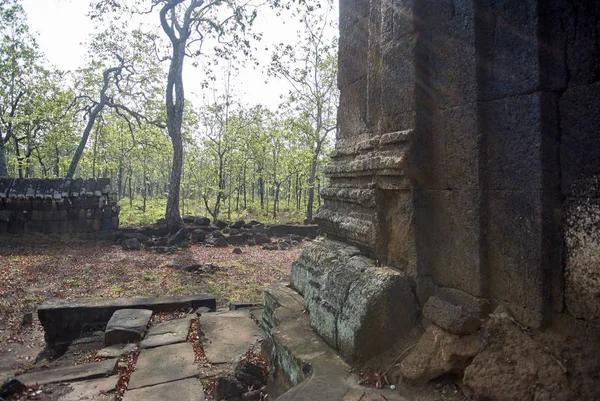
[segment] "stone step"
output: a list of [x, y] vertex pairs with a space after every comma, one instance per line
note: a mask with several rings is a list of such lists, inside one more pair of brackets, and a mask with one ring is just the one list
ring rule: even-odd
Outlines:
[[164, 401], [168, 400], [185, 401], [205, 401], [202, 383], [198, 378], [190, 378], [188, 379], [180, 380], [132, 390], [129, 390], [124, 394], [123, 401]]
[[136, 342], [140, 341], [144, 335], [153, 313], [152, 310], [144, 309], [121, 309], [114, 312], [108, 323], [105, 331], [104, 342], [106, 346]]
[[148, 333], [140, 345], [142, 349], [147, 348], [151, 348], [184, 342], [186, 341], [190, 330], [191, 318], [187, 318], [185, 319], [177, 319], [157, 324], [150, 328]]
[[27, 385], [40, 385], [63, 382], [67, 382], [99, 378], [109, 376], [115, 374], [117, 370], [117, 359], [109, 360], [59, 368], [43, 370], [24, 374], [17, 377], [18, 380]]
[[206, 307], [212, 310], [216, 310], [216, 300], [212, 294], [196, 294], [198, 295], [184, 296], [141, 298], [116, 298], [112, 299], [102, 298], [57, 299], [45, 302], [38, 308], [38, 317], [45, 331], [45, 336], [48, 347], [62, 353], [68, 344], [89, 329], [104, 329], [115, 311], [122, 309], [146, 309], [158, 312], [185, 310], [191, 309], [195, 310], [201, 307]]
[[198, 376], [198, 369], [195, 360], [195, 355], [192, 344], [185, 342], [186, 343], [173, 344], [160, 347], [142, 350], [138, 358], [135, 371], [132, 373], [128, 388], [131, 390], [135, 389], [189, 378]]
[[202, 334], [202, 343], [205, 354], [208, 361], [214, 364], [230, 363], [234, 362], [257, 342], [261, 337], [261, 330], [253, 320], [248, 310], [239, 310], [220, 313], [210, 313], [201, 315], [199, 319], [200, 331]]

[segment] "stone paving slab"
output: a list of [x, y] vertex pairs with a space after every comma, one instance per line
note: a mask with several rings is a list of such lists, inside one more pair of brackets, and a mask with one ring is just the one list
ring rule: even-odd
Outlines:
[[98, 351], [96, 355], [97, 357], [108, 358], [116, 358], [134, 351], [138, 348], [136, 344], [115, 344], [104, 348]]
[[187, 342], [142, 350], [138, 358], [135, 371], [132, 373], [129, 385], [129, 390], [194, 377], [198, 375], [194, 352], [192, 344]]
[[184, 342], [186, 341], [189, 333], [191, 322], [191, 318], [187, 318], [183, 319], [177, 319], [157, 324], [151, 328], [146, 336], [139, 346], [143, 349], [146, 348], [151, 348]]
[[165, 401], [169, 400], [178, 401], [205, 401], [202, 383], [198, 378], [191, 378], [162, 384], [127, 391], [124, 396], [123, 401]]
[[53, 369], [42, 370], [37, 372], [27, 373], [17, 377], [18, 380], [27, 385], [33, 385], [38, 384], [40, 385], [54, 383], [67, 382], [105, 377], [115, 374], [117, 369], [117, 359], [105, 360], [107, 361], [95, 362], [81, 365], [71, 366]]
[[[71, 392], [58, 398], [58, 401], [104, 401], [113, 400], [115, 396], [114, 394], [119, 378], [118, 374], [105, 378], [69, 383], [69, 387], [71, 388]], [[107, 393], [103, 395], [101, 392]]]
[[122, 309], [115, 311], [108, 323], [105, 331], [104, 342], [106, 346], [124, 343], [135, 342], [139, 341], [143, 338], [152, 315], [152, 310], [144, 309]]
[[261, 330], [256, 324], [250, 316], [249, 311], [244, 310], [219, 313], [211, 313], [202, 315], [199, 319], [200, 329], [203, 334], [203, 338], [202, 343], [206, 357], [212, 364], [227, 363], [235, 361], [238, 357], [244, 354], [255, 342], [261, 338]]

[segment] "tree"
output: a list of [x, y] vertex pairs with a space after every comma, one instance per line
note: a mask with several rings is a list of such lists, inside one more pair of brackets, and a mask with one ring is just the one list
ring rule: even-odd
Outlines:
[[296, 111], [299, 115], [295, 123], [303, 133], [311, 149], [312, 157], [308, 174], [308, 187], [306, 219], [312, 221], [316, 177], [318, 164], [326, 143], [330, 134], [336, 130], [336, 120], [339, 95], [336, 85], [337, 79], [337, 38], [326, 37], [327, 27], [332, 24], [328, 15], [331, 10], [331, 2], [328, 8], [321, 13], [309, 7], [302, 15], [302, 20], [304, 27], [301, 40], [296, 46], [280, 44], [274, 53], [269, 71], [273, 75], [285, 78], [291, 86], [288, 106]]
[[[143, 34], [139, 31], [134, 31], [130, 34], [119, 30], [112, 26], [107, 30], [96, 36], [90, 45], [91, 61], [89, 67], [83, 70], [83, 82], [87, 83], [82, 90], [91, 93], [89, 86], [96, 87], [100, 81], [98, 100], [93, 99], [90, 94], [84, 94], [77, 96], [76, 101], [82, 101], [87, 102], [81, 109], [88, 118], [78, 146], [74, 154], [65, 178], [73, 178], [88, 141], [90, 135], [98, 119], [106, 107], [115, 111], [115, 115], [125, 120], [133, 134], [132, 119], [136, 122], [139, 128], [143, 123], [151, 124], [160, 127], [164, 127], [163, 121], [151, 119], [133, 108], [156, 93], [155, 83], [160, 75], [160, 70], [152, 58], [146, 58], [149, 49], [143, 46]], [[96, 78], [95, 75], [98, 70], [102, 70], [101, 79]]]
[[199, 57], [202, 53], [203, 44], [210, 39], [214, 41], [217, 54], [224, 55], [233, 48], [243, 48], [246, 52], [250, 45], [243, 35], [256, 18], [256, 9], [251, 7], [250, 2], [240, 3], [236, 0], [152, 0], [150, 9], [139, 11], [148, 2], [139, 0], [132, 6], [118, 0], [97, 0], [96, 5], [97, 15], [113, 10], [126, 9], [134, 13], [150, 14], [158, 9], [160, 25], [167, 37], [171, 46], [171, 54], [161, 59], [169, 61], [165, 100], [167, 113], [166, 126], [173, 145], [173, 157], [166, 213], [166, 220], [170, 231], [175, 231], [182, 226], [180, 211], [180, 193], [183, 159], [182, 123], [185, 109], [185, 94], [183, 82], [183, 68], [186, 57]]
[[37, 43], [29, 31], [25, 12], [18, 0], [0, 0], [0, 176], [8, 176], [6, 153], [6, 147], [10, 140], [15, 140], [15, 126], [21, 115], [23, 104], [27, 96], [31, 94], [31, 89], [33, 77], [38, 71], [41, 56], [39, 53]]

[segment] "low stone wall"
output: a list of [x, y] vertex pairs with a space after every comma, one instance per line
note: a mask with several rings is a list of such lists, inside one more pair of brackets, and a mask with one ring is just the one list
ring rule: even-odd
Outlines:
[[24, 234], [35, 233], [65, 235], [87, 238], [96, 238], [100, 232], [106, 232], [118, 229], [119, 223], [119, 211], [116, 194], [110, 191], [110, 179], [72, 179], [28, 179], [0, 178], [0, 234]]

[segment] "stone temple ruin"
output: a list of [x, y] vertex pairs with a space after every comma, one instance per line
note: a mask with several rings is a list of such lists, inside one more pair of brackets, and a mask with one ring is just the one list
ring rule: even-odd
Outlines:
[[[302, 401], [442, 399], [405, 390], [413, 384], [425, 388], [430, 381], [450, 376], [461, 385], [461, 397], [489, 401], [567, 401], [600, 399], [600, 155], [600, 2], [589, 0], [513, 0], [487, 1], [425, 0], [340, 0], [339, 86], [341, 92], [336, 149], [326, 170], [330, 186], [322, 191], [324, 203], [315, 217], [326, 236], [308, 245], [292, 268], [290, 285], [276, 284], [265, 290], [264, 310], [253, 310], [252, 318], [261, 323], [270, 364], [269, 399]], [[97, 304], [58, 302], [40, 308], [49, 346], [69, 345], [87, 323], [106, 326], [123, 305], [115, 300], [99, 312]], [[135, 381], [148, 379], [141, 367], [135, 371], [126, 400], [172, 399], [174, 387], [193, 399], [204, 399], [197, 381], [180, 386], [198, 373], [185, 371], [185, 364], [172, 358], [171, 365], [178, 379], [135, 388]], [[198, 326], [208, 334], [203, 346], [224, 349], [239, 336], [239, 323], [222, 323], [233, 318], [249, 322], [249, 315], [198, 313]], [[377, 357], [385, 365], [377, 377], [407, 388], [367, 388], [353, 375], [351, 367], [376, 365]], [[160, 351], [142, 350], [138, 364], [149, 372], [164, 364]], [[192, 346], [185, 342], [189, 327], [184, 321], [185, 331], [180, 343], [161, 346], [184, 348], [184, 360], [193, 360]], [[148, 302], [148, 319], [157, 301], [142, 300], [128, 308], [140, 309], [139, 302]], [[214, 308], [214, 297], [201, 298], [208, 311]], [[23, 380], [39, 381], [39, 376], [24, 376]], [[252, 323], [249, 338], [257, 338]], [[104, 363], [114, 373], [116, 363]]]
[[34, 233], [49, 234], [89, 239], [96, 239], [103, 233], [108, 233], [119, 228], [119, 207], [117, 203], [117, 194], [110, 189], [110, 179], [34, 179], [0, 178], [0, 234], [29, 234]]
[[[327, 238], [308, 247], [292, 268], [291, 289], [273, 288], [267, 291], [267, 310], [271, 299], [272, 326], [278, 325], [277, 308], [293, 309], [291, 298], [305, 305], [311, 328], [349, 363], [362, 363], [382, 352], [419, 325], [427, 300], [479, 318], [507, 315], [522, 330], [554, 328], [597, 341], [600, 330], [600, 68], [600, 1], [552, 1], [340, 0], [339, 85], [341, 92], [336, 148], [326, 172], [331, 184], [323, 191], [324, 205], [315, 216]], [[283, 355], [296, 347], [273, 329], [273, 348], [284, 371], [291, 364]], [[474, 395], [487, 399], [504, 399], [475, 390]], [[550, 399], [592, 399], [567, 396]], [[456, 371], [440, 369], [439, 375]]]

